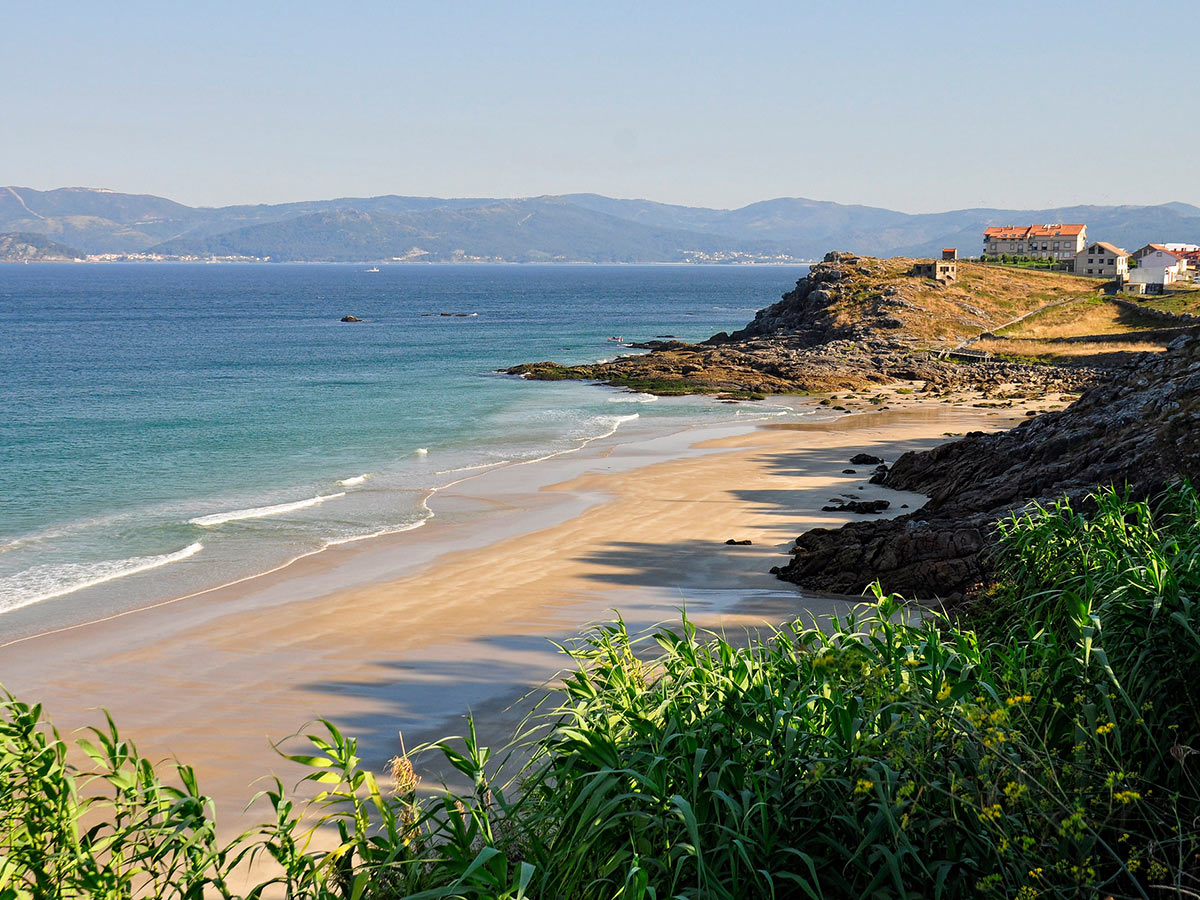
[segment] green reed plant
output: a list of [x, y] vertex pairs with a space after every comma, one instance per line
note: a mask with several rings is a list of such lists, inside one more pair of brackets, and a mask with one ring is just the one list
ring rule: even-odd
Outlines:
[[171, 766], [174, 784], [165, 783], [132, 743], [121, 739], [110, 717], [105, 728], [93, 728], [77, 745], [92, 765], [81, 771], [68, 762], [68, 748], [57, 732], [43, 723], [41, 706], [24, 704], [5, 692], [0, 698], [0, 899], [146, 896], [188, 898], [229, 895], [224, 875], [238, 863], [245, 848], [217, 843], [209, 799], [200, 793], [193, 770], [181, 764]]

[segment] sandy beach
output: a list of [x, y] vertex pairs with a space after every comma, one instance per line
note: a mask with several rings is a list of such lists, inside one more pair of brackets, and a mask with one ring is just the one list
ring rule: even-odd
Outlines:
[[[848, 609], [850, 600], [809, 596], [769, 575], [800, 531], [849, 521], [853, 515], [819, 510], [840, 494], [891, 500], [890, 515], [918, 507], [924, 498], [866, 484], [872, 467], [845, 474], [849, 457], [863, 450], [893, 462], [904, 451], [931, 447], [951, 434], [1010, 426], [1023, 412], [896, 398], [888, 411], [843, 415], [818, 408], [807, 423], [709, 427], [668, 435], [613, 436], [575, 455], [483, 473], [442, 491], [430, 502], [438, 517], [428, 528], [331, 549], [276, 572], [177, 602], [0, 646], [0, 681], [21, 698], [40, 701], [64, 734], [98, 720], [100, 706], [109, 710], [123, 731], [149, 758], [175, 757], [194, 765], [227, 830], [249, 823], [241, 813], [259, 776], [274, 772], [290, 784], [303, 773], [280, 759], [271, 746], [316, 717], [328, 718], [359, 739], [365, 766], [378, 770], [405, 745], [462, 732], [466, 710], [474, 710], [485, 738], [498, 744], [513, 724], [512, 700], [548, 682], [565, 662], [552, 643], [618, 611], [634, 629], [677, 617], [681, 607], [703, 627], [735, 629]], [[726, 539], [753, 541], [749, 546], [726, 546]]]

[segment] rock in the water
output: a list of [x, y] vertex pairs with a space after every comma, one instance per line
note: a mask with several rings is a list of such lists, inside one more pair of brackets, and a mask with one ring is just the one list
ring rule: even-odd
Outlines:
[[857, 470], [848, 468], [842, 470], [842, 474], [857, 474]]
[[887, 474], [889, 470], [888, 466], [880, 464], [882, 465], [877, 466], [873, 474], [869, 480], [869, 484], [883, 484], [886, 479]]
[[346, 315], [341, 318], [340, 322], [348, 322], [352, 323], [361, 322], [361, 319], [353, 315]]
[[751, 545], [752, 541], [748, 539], [744, 539], [740, 540], [731, 538], [726, 540], [725, 543], [727, 545], [735, 545], [739, 546], [746, 545]]

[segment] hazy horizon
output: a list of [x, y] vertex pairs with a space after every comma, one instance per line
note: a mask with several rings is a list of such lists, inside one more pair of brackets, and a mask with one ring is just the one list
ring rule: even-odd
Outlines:
[[1158, 14], [1177, 15], [1167, 4], [1146, 4], [1133, 11], [1112, 1], [1047, 5], [1017, 0], [999, 11], [940, 0], [913, 9], [880, 2], [837, 5], [762, 3], [735, 11], [719, 4], [615, 4], [596, 9], [535, 2], [514, 11], [471, 2], [450, 8], [363, 2], [332, 10], [319, 4], [206, 4], [204, 14], [137, 1], [109, 9], [79, 2], [9, 9], [0, 39], [0, 67], [12, 86], [0, 117], [11, 139], [0, 144], [0, 181], [42, 190], [77, 184], [161, 196], [205, 207], [358, 196], [515, 197], [584, 193], [727, 210], [778, 197], [797, 197], [917, 213], [982, 207], [1028, 209], [1081, 205], [1153, 205], [1175, 201], [1200, 205], [1200, 186], [1186, 178], [1200, 123], [1182, 111], [1162, 124], [1162, 104], [1191, 81], [1190, 54], [1159, 49], [1150, 39]]
[[[1037, 208], [1008, 205], [981, 207], [960, 207], [917, 211], [887, 207], [872, 203], [851, 203], [814, 197], [780, 196], [765, 197], [750, 201], [738, 207], [718, 207], [699, 204], [674, 203], [650, 197], [623, 197], [604, 194], [594, 191], [579, 191], [566, 194], [550, 194], [546, 193], [515, 195], [482, 194], [469, 196], [442, 196], [426, 194], [398, 194], [394, 192], [328, 196], [299, 196], [271, 202], [240, 201], [224, 204], [191, 204], [172, 196], [140, 191], [130, 191], [98, 185], [60, 185], [45, 187], [14, 183], [0, 186], [47, 192], [58, 190], [77, 190], [141, 196], [152, 196], [181, 203], [196, 209], [215, 209], [240, 206], [268, 206], [310, 202], [325, 203], [341, 200], [368, 199], [385, 196], [402, 196], [446, 201], [477, 200], [511, 201], [577, 195], [595, 195], [621, 201], [657, 203], [699, 209], [710, 209], [716, 211], [732, 211], [757, 204], [779, 201], [795, 201], [829, 203], [850, 207], [865, 207], [912, 215], [950, 213], [982, 208], [1006, 211], [1033, 211], [1080, 206], [1141, 208], [1188, 202], [1175, 199], [1152, 203], [1141, 203], [1134, 201], [1111, 203], [1082, 202]], [[1188, 204], [1199, 208], [1200, 204]]]

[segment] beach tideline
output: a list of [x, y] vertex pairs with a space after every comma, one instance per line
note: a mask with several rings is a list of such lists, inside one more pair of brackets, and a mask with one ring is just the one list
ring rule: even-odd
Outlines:
[[[255, 818], [242, 813], [258, 777], [274, 772], [289, 784], [301, 775], [271, 747], [316, 717], [328, 718], [359, 739], [365, 766], [378, 771], [400, 750], [399, 731], [408, 746], [464, 731], [464, 713], [473, 709], [485, 741], [501, 745], [520, 717], [512, 702], [549, 681], [565, 662], [552, 643], [618, 613], [635, 629], [678, 617], [680, 607], [701, 627], [732, 630], [850, 608], [847, 599], [808, 597], [769, 574], [802, 530], [846, 522], [851, 515], [819, 511], [838, 494], [890, 499], [892, 515], [920, 506], [924, 498], [867, 484], [868, 469], [844, 475], [849, 457], [864, 450], [893, 462], [902, 452], [930, 447], [951, 433], [1008, 427], [1024, 408], [997, 411], [896, 397], [888, 412], [863, 412], [800, 425], [705, 427], [668, 435], [613, 436], [571, 456], [487, 472], [438, 494], [435, 522], [425, 529], [331, 549], [270, 574], [174, 603], [0, 647], [3, 682], [15, 694], [39, 701], [64, 733], [94, 722], [106, 708], [148, 758], [174, 756], [196, 767], [202, 788], [216, 799], [219, 823], [231, 832]], [[752, 545], [728, 546], [727, 539], [752, 540]]]

